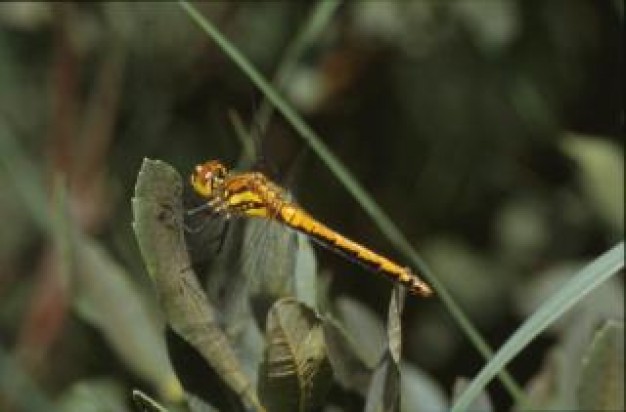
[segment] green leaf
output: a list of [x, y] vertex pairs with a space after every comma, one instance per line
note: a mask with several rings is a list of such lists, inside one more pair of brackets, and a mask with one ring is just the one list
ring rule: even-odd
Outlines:
[[588, 136], [571, 133], [566, 135], [562, 142], [562, 150], [576, 161], [580, 169], [580, 178], [583, 189], [592, 206], [599, 215], [607, 223], [618, 233], [622, 233], [624, 228], [624, 156], [622, 148], [611, 141], [594, 136]]
[[332, 374], [325, 347], [322, 323], [312, 310], [292, 298], [285, 298], [276, 302], [269, 311], [267, 322], [267, 346], [259, 373], [259, 394], [265, 407], [271, 412], [301, 412], [308, 411], [320, 406], [323, 402], [330, 386]]
[[366, 412], [395, 412], [399, 410], [400, 402], [400, 375], [398, 367], [393, 358], [389, 350], [386, 350], [372, 377], [368, 391], [365, 409]]
[[[150, 312], [150, 308], [137, 288], [130, 280], [130, 276], [110, 255], [108, 251], [88, 236], [81, 233], [70, 218], [68, 200], [64, 180], [57, 175], [54, 186], [55, 212], [52, 219], [53, 239], [59, 263], [60, 280], [66, 288], [70, 280], [75, 287], [72, 302], [79, 316], [85, 321], [100, 331], [111, 347], [134, 372], [154, 385], [165, 398], [172, 399], [181, 399], [182, 390], [169, 363], [162, 340], [156, 313]], [[119, 305], [111, 305], [111, 301], [124, 303]]]
[[58, 410], [41, 388], [33, 381], [31, 376], [25, 372], [15, 359], [5, 351], [4, 345], [0, 345], [0, 394], [2, 394], [2, 405], [10, 405], [16, 410], [27, 412], [32, 412], [47, 411], [54, 412]]
[[578, 397], [579, 407], [583, 410], [624, 410], [624, 322], [611, 320], [605, 322], [595, 335], [583, 360], [583, 366], [578, 391]]
[[516, 355], [524, 348], [539, 334], [591, 291], [615, 274], [624, 264], [624, 243], [621, 242], [575, 275], [571, 280], [536, 311], [507, 341], [494, 357], [486, 364], [464, 393], [459, 397], [452, 410], [457, 412], [466, 410], [474, 399], [494, 376]]
[[355, 342], [341, 325], [335, 320], [325, 315], [323, 319], [324, 336], [329, 359], [334, 374], [334, 378], [344, 387], [355, 391], [364, 396], [367, 394], [367, 389], [372, 373], [371, 369], [360, 355]]
[[574, 361], [562, 343], [547, 352], [538, 373], [530, 379], [526, 386], [528, 400], [526, 405], [515, 405], [512, 411], [524, 411], [528, 409], [527, 405], [531, 405], [535, 410], [570, 410], [575, 409], [575, 405], [570, 395], [573, 390], [577, 376], [571, 371]]
[[194, 396], [193, 394], [187, 394], [187, 403], [190, 412], [219, 412], [217, 409], [202, 400], [202, 398]]
[[135, 404], [137, 412], [168, 412], [166, 408], [165, 408], [156, 401], [146, 394], [139, 390], [136, 389], [132, 391], [132, 397]]
[[184, 239], [182, 224], [183, 220], [181, 199], [182, 183], [180, 176], [172, 167], [163, 162], [145, 159], [138, 175], [132, 206], [134, 219], [133, 226], [143, 258], [153, 281], [167, 320], [173, 331], [195, 349], [231, 390], [247, 404], [256, 410], [262, 410], [249, 379], [242, 370], [238, 359], [223, 330], [219, 327], [215, 310], [210, 304], [193, 271]]
[[[479, 395], [471, 404], [467, 409], [473, 412], [491, 412], [494, 410], [489, 396], [485, 391], [481, 391]], [[461, 394], [465, 391], [469, 384], [469, 380], [462, 377], [458, 377], [455, 382], [453, 389], [453, 400], [456, 400], [460, 394]]]
[[342, 324], [352, 341], [358, 342], [356, 349], [360, 359], [363, 359], [367, 366], [373, 369], [378, 364], [387, 344], [387, 336], [382, 322], [378, 316], [368, 307], [356, 300], [346, 297], [337, 299], [336, 304], [337, 314]]
[[434, 378], [428, 375], [423, 371], [412, 364], [406, 362], [402, 362], [400, 371], [401, 375], [401, 411], [406, 412], [445, 412], [449, 410], [449, 406], [445, 392], [443, 390]]
[[404, 308], [407, 290], [397, 285], [392, 290], [392, 296], [389, 307], [388, 315], [387, 330], [388, 346], [390, 354], [395, 363], [399, 367], [401, 355], [402, 336], [401, 321], [401, 315]]
[[366, 400], [365, 412], [385, 412], [398, 411], [400, 407], [400, 368], [401, 346], [401, 314], [404, 307], [406, 292], [404, 288], [397, 285], [393, 288], [389, 306], [387, 326], [387, 348], [380, 360], [379, 364], [373, 374]]
[[127, 395], [122, 385], [118, 382], [107, 379], [93, 379], [76, 382], [66, 390], [60, 398], [57, 405], [60, 410], [66, 412], [95, 412], [108, 411], [131, 412], [127, 405]]
[[[149, 312], [147, 304], [122, 267], [114, 261], [105, 249], [90, 239], [83, 237], [77, 247], [76, 295], [74, 301], [78, 314], [87, 322], [99, 330], [114, 350], [135, 373], [155, 385], [163, 396], [171, 399], [181, 397], [181, 389], [168, 360], [161, 332], [161, 327], [157, 322], [154, 314]], [[111, 302], [123, 302], [123, 304], [111, 305]]]
[[[540, 370], [527, 384], [528, 405], [516, 405], [517, 410], [525, 410], [530, 405], [539, 410], [569, 410], [578, 409], [579, 405], [577, 392], [582, 372], [581, 360], [587, 352], [591, 338], [597, 330], [598, 325], [609, 319], [614, 319], [622, 316], [624, 308], [623, 288], [619, 277], [614, 276], [586, 296], [557, 321], [550, 326], [550, 334], [558, 336], [559, 341], [544, 356]], [[582, 265], [561, 264], [540, 273], [541, 283], [526, 292], [527, 299], [531, 302], [529, 307], [536, 307], [566, 283], [571, 276], [572, 268], [580, 269]]]

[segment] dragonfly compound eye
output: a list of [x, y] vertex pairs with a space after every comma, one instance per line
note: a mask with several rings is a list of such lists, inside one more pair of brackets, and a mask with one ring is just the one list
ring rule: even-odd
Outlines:
[[214, 160], [205, 163], [201, 165], [197, 165], [191, 177], [191, 183], [196, 193], [205, 198], [209, 198], [213, 196], [216, 188], [223, 184], [227, 174], [227, 169], [219, 162]]

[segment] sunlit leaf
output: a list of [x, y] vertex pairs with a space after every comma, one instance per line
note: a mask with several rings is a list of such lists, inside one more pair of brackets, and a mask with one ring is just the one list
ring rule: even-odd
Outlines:
[[402, 362], [400, 370], [401, 374], [401, 412], [447, 412], [449, 408], [445, 393], [433, 377], [428, 376], [425, 372], [407, 362]]
[[136, 410], [140, 412], [167, 412], [167, 410], [155, 400], [146, 394], [139, 390], [132, 390], [132, 396], [133, 400], [136, 406]]
[[[474, 412], [492, 412], [494, 409], [488, 394], [483, 390], [478, 397], [469, 405], [468, 410]], [[455, 400], [460, 394], [464, 392], [467, 387], [469, 383], [469, 380], [465, 378], [460, 377], [455, 380], [453, 391], [453, 400]]]
[[494, 225], [496, 238], [494, 241], [500, 260], [523, 267], [527, 267], [537, 260], [550, 244], [550, 232], [549, 217], [545, 205], [541, 199], [523, 195], [513, 197], [502, 205], [496, 213]]
[[503, 50], [507, 50], [507, 46], [517, 39], [522, 28], [521, 21], [522, 17], [521, 8], [518, 3], [506, 1], [497, 1], [479, 2], [465, 2], [453, 3], [452, 11], [463, 23], [464, 27], [467, 27], [467, 34], [472, 37], [472, 42], [482, 49], [484, 53], [496, 53]]
[[312, 310], [291, 298], [285, 298], [276, 302], [269, 311], [267, 322], [267, 347], [259, 375], [259, 394], [263, 403], [269, 411], [302, 412], [311, 410], [321, 405], [330, 386], [332, 374], [325, 347], [322, 323]]
[[190, 412], [217, 412], [219, 411], [209, 404], [205, 402], [200, 398], [195, 396], [192, 394], [187, 394], [187, 402]]
[[624, 332], [623, 321], [607, 321], [596, 333], [583, 360], [583, 367], [578, 390], [578, 397], [579, 407], [583, 410], [624, 410]]
[[588, 136], [571, 133], [566, 135], [562, 142], [562, 149], [577, 162], [581, 172], [581, 182], [586, 193], [593, 206], [603, 219], [619, 232], [623, 231], [624, 227], [624, 155], [621, 148], [608, 140], [593, 136]]
[[[623, 282], [617, 277], [613, 277], [595, 289], [579, 302], [567, 313], [551, 325], [549, 330], [554, 332], [561, 333], [572, 327], [581, 328], [581, 320], [586, 319], [593, 323], [592, 328], [596, 327], [597, 323], [606, 319], [620, 317], [624, 312], [624, 295]], [[515, 301], [521, 316], [526, 317], [530, 316], [538, 307], [567, 283], [573, 273], [582, 268], [583, 264], [579, 262], [571, 262], [567, 261], [552, 265], [548, 265], [516, 292]], [[583, 336], [586, 344], [587, 336]]]
[[58, 404], [59, 410], [66, 412], [95, 412], [108, 411], [131, 412], [127, 405], [127, 395], [123, 386], [119, 383], [111, 380], [99, 379], [91, 380], [79, 381], [68, 388], [59, 399]]
[[[548, 352], [544, 358], [540, 371], [530, 379], [526, 386], [528, 404], [532, 405], [533, 409], [540, 410], [570, 410], [575, 409], [575, 405], [571, 396], [575, 382], [576, 376], [570, 373], [571, 360], [569, 360], [565, 350], [559, 345]], [[514, 411], [524, 411], [528, 409], [527, 404], [519, 404], [514, 406]]]
[[402, 343], [401, 315], [404, 308], [407, 290], [396, 285], [392, 290], [392, 297], [389, 305], [387, 327], [387, 336], [389, 352], [397, 366], [399, 366], [400, 362]]
[[[590, 293], [557, 322], [560, 326], [552, 329], [552, 334], [558, 336], [558, 343], [548, 351], [544, 358], [539, 372], [531, 378], [527, 385], [528, 405], [516, 405], [516, 410], [525, 410], [531, 406], [535, 409], [544, 410], [569, 410], [578, 409], [579, 405], [577, 390], [579, 386], [582, 369], [581, 360], [587, 353], [591, 338], [596, 330], [598, 325], [606, 320], [619, 317], [623, 312], [623, 295], [621, 281], [613, 277]], [[550, 270], [545, 273], [559, 276], [560, 270]], [[554, 294], [557, 288], [552, 286], [547, 292]], [[559, 284], [563, 285], [566, 279], [561, 279]], [[528, 298], [533, 299], [531, 292]]]

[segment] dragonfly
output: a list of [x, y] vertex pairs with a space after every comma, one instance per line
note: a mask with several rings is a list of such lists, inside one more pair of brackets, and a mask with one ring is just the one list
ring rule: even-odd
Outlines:
[[321, 245], [360, 264], [374, 272], [382, 274], [394, 282], [404, 285], [412, 294], [426, 297], [432, 295], [432, 289], [406, 266], [402, 266], [388, 258], [346, 237], [322, 223], [294, 202], [290, 200], [286, 190], [274, 182], [261, 172], [231, 172], [220, 160], [211, 160], [196, 166], [190, 177], [190, 182], [195, 193], [204, 199], [205, 203], [196, 208], [192, 212], [209, 209], [211, 213], [223, 216], [227, 221], [234, 217], [245, 217], [272, 220], [304, 234]]

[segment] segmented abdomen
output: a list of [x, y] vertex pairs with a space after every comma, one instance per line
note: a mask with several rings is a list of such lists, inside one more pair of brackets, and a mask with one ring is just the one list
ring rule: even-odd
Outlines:
[[281, 205], [275, 205], [278, 209], [274, 215], [276, 219], [293, 228], [309, 236], [333, 250], [346, 255], [374, 271], [382, 273], [392, 280], [407, 286], [412, 293], [427, 296], [432, 293], [430, 287], [414, 275], [409, 268], [402, 267], [381, 255], [347, 238], [318, 221], [302, 209], [290, 203], [283, 201]]

